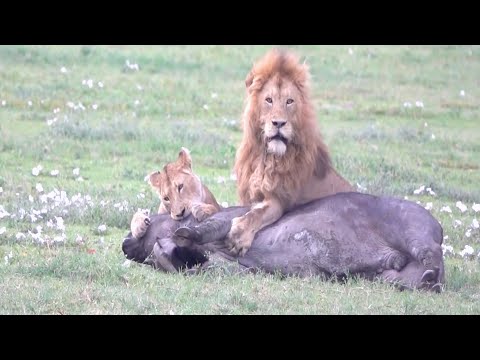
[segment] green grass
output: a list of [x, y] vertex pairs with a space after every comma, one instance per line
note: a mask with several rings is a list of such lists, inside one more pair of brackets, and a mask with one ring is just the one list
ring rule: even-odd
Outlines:
[[[292, 46], [311, 66], [313, 95], [318, 121], [339, 172], [353, 183], [358, 183], [370, 193], [391, 195], [425, 203], [432, 202], [432, 214], [443, 224], [446, 244], [452, 246], [455, 253], [446, 252], [446, 291], [440, 295], [417, 292], [400, 292], [385, 284], [349, 278], [346, 284], [324, 281], [318, 278], [297, 279], [261, 274], [240, 275], [220, 270], [197, 276], [162, 274], [137, 263], [126, 264], [121, 249], [122, 238], [128, 231], [130, 218], [137, 208], [156, 209], [159, 201], [142, 178], [175, 158], [181, 145], [191, 149], [195, 170], [220, 201], [236, 204], [235, 182], [230, 179], [236, 148], [241, 136], [238, 125], [245, 93], [244, 80], [251, 64], [270, 47], [262, 46], [1, 46], [0, 51], [0, 188], [0, 210], [17, 216], [0, 218], [0, 266], [0, 314], [480, 314], [480, 229], [467, 230], [480, 215], [471, 206], [480, 202], [480, 116], [480, 47], [464, 46]], [[39, 224], [42, 228], [40, 236], [51, 240], [65, 232], [66, 241], [34, 241]], [[437, 196], [412, 193], [422, 185], [433, 188]], [[47, 225], [56, 224], [55, 216], [64, 218], [65, 231]], [[475, 250], [472, 256], [459, 255], [467, 244]], [[126, 60], [139, 65], [140, 71], [131, 71], [125, 66]], [[51, 199], [42, 198], [36, 188], [38, 182]], [[455, 205], [459, 200], [469, 208], [463, 214]], [[32, 169], [40, 164], [43, 168], [38, 176], [32, 175]], [[81, 82], [92, 78], [92, 89]], [[439, 211], [448, 204], [453, 213]], [[61, 190], [73, 204], [65, 204]], [[28, 215], [37, 210], [35, 223]], [[59, 170], [57, 177], [50, 175], [51, 170]], [[20, 231], [27, 237], [16, 239]], [[97, 230], [104, 223], [106, 232]], [[414, 104], [423, 101], [423, 109]], [[79, 167], [79, 176], [71, 171]]]

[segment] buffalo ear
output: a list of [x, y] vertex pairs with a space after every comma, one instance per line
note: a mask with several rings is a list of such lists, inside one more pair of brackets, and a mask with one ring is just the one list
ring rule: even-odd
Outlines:
[[177, 161], [182, 167], [187, 168], [190, 170], [191, 170], [192, 164], [192, 159], [190, 153], [190, 152], [187, 148], [183, 147], [182, 147], [179, 153], [179, 157], [178, 157]]

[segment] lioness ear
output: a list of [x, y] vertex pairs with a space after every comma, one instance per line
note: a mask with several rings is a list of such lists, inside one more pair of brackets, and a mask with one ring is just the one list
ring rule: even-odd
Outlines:
[[190, 155], [190, 151], [187, 148], [183, 147], [182, 147], [179, 153], [179, 156], [177, 161], [184, 167], [191, 169], [192, 164], [192, 160]]
[[148, 182], [152, 187], [160, 189], [161, 181], [161, 176], [160, 171], [158, 171], [151, 173], [148, 177]]

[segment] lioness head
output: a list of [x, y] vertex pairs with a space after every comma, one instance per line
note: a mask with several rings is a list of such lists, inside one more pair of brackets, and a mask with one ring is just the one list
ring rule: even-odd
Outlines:
[[149, 183], [159, 195], [162, 202], [166, 209], [174, 220], [180, 220], [187, 216], [191, 213], [192, 205], [201, 201], [202, 193], [202, 184], [199, 178], [192, 171], [192, 160], [188, 149], [182, 147], [177, 160], [164, 166], [163, 170], [152, 173], [149, 177]]
[[246, 85], [248, 93], [247, 105], [252, 111], [256, 111], [256, 116], [249, 117], [256, 122], [249, 125], [266, 148], [267, 152], [280, 156], [284, 156], [290, 144], [301, 141], [306, 127], [313, 129], [303, 122], [310, 117], [303, 113], [311, 109], [304, 103], [309, 101], [308, 96], [308, 67], [304, 64], [300, 64], [297, 57], [293, 54], [284, 52], [280, 50], [273, 50], [256, 63], [246, 78]]

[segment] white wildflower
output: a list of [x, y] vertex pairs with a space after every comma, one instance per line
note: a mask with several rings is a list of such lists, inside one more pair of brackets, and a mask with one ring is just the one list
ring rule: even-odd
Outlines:
[[471, 232], [473, 230], [470, 228], [469, 227], [465, 233], [465, 234], [466, 237], [470, 237], [471, 236]]
[[426, 193], [427, 191], [430, 195], [435, 196], [436, 196], [436, 193], [429, 187], [427, 188], [426, 189]]
[[459, 220], [455, 220], [454, 223], [454, 228], [456, 228], [461, 225], [462, 225], [462, 222]]
[[214, 99], [218, 97], [218, 94], [216, 93], [211, 93], [211, 98], [215, 98]]
[[84, 181], [83, 177], [79, 176], [80, 177], [76, 178], [76, 181], [83, 182]]
[[56, 222], [56, 226], [58, 230], [64, 231], [65, 229], [64, 221], [62, 217], [56, 217], [55, 215]]
[[27, 103], [30, 108], [33, 104], [32, 101], [28, 101], [28, 103]]
[[424, 106], [423, 102], [421, 101], [416, 101], [415, 104], [416, 107], [423, 108]]
[[434, 140], [436, 139], [434, 138], [436, 138], [434, 134], [432, 133], [431, 135], [431, 139]]
[[478, 229], [480, 226], [480, 225], [476, 218], [474, 220], [473, 218], [472, 224], [471, 226], [476, 229]]
[[140, 102], [137, 98], [137, 100], [135, 100], [134, 105], [137, 106], [141, 103]]
[[34, 201], [34, 199], [32, 195], [29, 195], [28, 197], [29, 201], [33, 203]]
[[4, 209], [2, 205], [0, 205], [0, 219], [1, 219], [7, 216], [10, 216], [10, 213], [9, 213]]
[[413, 105], [409, 102], [404, 102], [403, 105], [403, 107], [407, 108], [411, 108], [412, 106]]
[[78, 176], [80, 172], [80, 169], [78, 168], [74, 168], [72, 172], [74, 174], [72, 175]]
[[221, 205], [223, 208], [227, 208], [228, 206], [228, 202], [222, 202]]
[[204, 104], [203, 107], [203, 109], [208, 110], [209, 108], [210, 107], [206, 104]]
[[54, 124], [56, 121], [57, 123], [57, 117], [52, 118], [54, 119], [47, 119], [47, 125], [50, 126]]
[[354, 49], [350, 48], [348, 50], [349, 55], [353, 55], [353, 50]]
[[472, 208], [475, 212], [479, 212], [480, 210], [480, 204], [476, 204], [475, 202], [472, 206]]
[[101, 232], [105, 232], [107, 228], [105, 224], [101, 224], [103, 225], [98, 226], [98, 231]]
[[98, 84], [98, 87], [103, 88], [104, 86], [103, 82], [100, 81], [96, 84]]
[[38, 165], [32, 169], [32, 175], [37, 176], [39, 175], [43, 168], [41, 165]]
[[425, 209], [427, 210], [431, 210], [433, 208], [433, 204], [432, 202], [428, 202], [427, 204], [426, 202]]
[[443, 244], [441, 246], [443, 254], [444, 256], [447, 253], [455, 254], [453, 247], [449, 245]]
[[122, 267], [124, 267], [129, 268], [131, 264], [131, 260], [128, 260], [128, 259], [124, 261], [122, 265]]
[[424, 127], [428, 127], [428, 123], [426, 121], [424, 124]]
[[2, 106], [6, 106], [6, 101], [4, 100], [2, 100], [1, 103]]
[[11, 252], [10, 250], [9, 254], [4, 256], [5, 265], [7, 265], [9, 261], [13, 256], [12, 250]]
[[465, 96], [465, 91], [463, 90], [460, 91], [460, 96], [463, 97]]
[[137, 63], [129, 63], [131, 62], [127, 59], [125, 64], [126, 64], [127, 67], [132, 70], [139, 71], [139, 67]]
[[138, 195], [137, 193], [137, 198], [141, 199], [145, 198], [145, 194], [141, 193], [139, 193]]
[[447, 205], [445, 206], [443, 206], [440, 210], [440, 212], [445, 212], [452, 213], [452, 212], [449, 206]]
[[56, 242], [65, 242], [66, 238], [66, 237], [65, 233], [62, 233], [59, 237], [58, 235], [53, 238], [53, 241]]
[[82, 236], [81, 236], [77, 234], [75, 240], [75, 242], [80, 244], [83, 243], [83, 239]]
[[413, 193], [416, 195], [422, 194], [424, 191], [425, 187], [423, 184], [420, 188], [416, 189], [415, 189]]
[[16, 234], [16, 239], [18, 240], [26, 238], [26, 235], [24, 233], [20, 232]]
[[1, 227], [0, 230], [0, 235], [5, 233], [6, 231], [6, 227]]
[[67, 73], [68, 71], [65, 67], [61, 67], [60, 72], [63, 73]]
[[359, 183], [357, 181], [356, 185], [358, 190], [361, 191], [367, 191], [367, 188], [363, 186]]
[[461, 250], [459, 254], [463, 257], [466, 255], [472, 255], [474, 253], [474, 249], [470, 246], [469, 245], [465, 245], [464, 249], [462, 251]]
[[43, 187], [41, 183], [37, 183], [36, 186], [37, 193], [38, 192], [42, 192], [44, 191]]
[[3, 193], [3, 189], [4, 188], [0, 187], [0, 193]]
[[143, 88], [142, 86], [137, 84], [136, 87], [140, 92], [141, 90], [142, 92]]
[[226, 181], [226, 180], [223, 176], [219, 176], [217, 179], [217, 183], [220, 184], [225, 183]]
[[97, 110], [98, 106], [97, 104], [92, 104], [92, 108], [93, 110]]
[[75, 104], [73, 102], [69, 101], [68, 103], [67, 101], [67, 106], [70, 108], [74, 108], [75, 106]]
[[59, 170], [52, 170], [50, 173], [51, 176], [57, 176], [59, 174]]
[[459, 208], [462, 213], [466, 211], [467, 209], [467, 208], [461, 201], [457, 201], [456, 203], [456, 207]]

